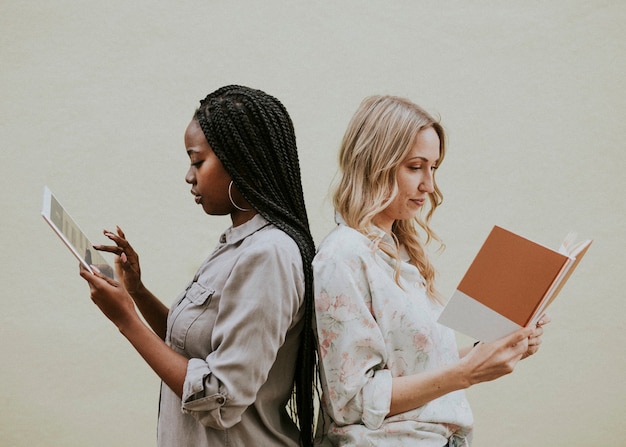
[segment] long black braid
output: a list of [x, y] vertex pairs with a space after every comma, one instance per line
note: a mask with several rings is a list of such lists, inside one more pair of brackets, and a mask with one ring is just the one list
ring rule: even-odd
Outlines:
[[302, 446], [313, 446], [313, 427], [314, 411], [313, 404], [316, 349], [313, 328], [313, 277], [311, 263], [315, 253], [315, 245], [310, 232], [303, 194], [295, 134], [292, 122], [285, 107], [275, 98], [261, 91], [236, 85], [219, 88], [201, 101], [195, 115], [212, 149], [224, 166], [237, 188], [252, 207], [266, 219], [291, 237], [299, 247], [303, 263], [305, 280], [304, 325], [297, 361], [295, 380], [295, 399]]

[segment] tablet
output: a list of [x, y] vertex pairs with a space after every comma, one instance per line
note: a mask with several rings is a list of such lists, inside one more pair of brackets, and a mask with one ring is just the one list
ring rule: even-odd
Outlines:
[[94, 249], [93, 245], [83, 232], [58, 201], [49, 188], [45, 185], [43, 193], [43, 205], [41, 213], [43, 217], [52, 229], [63, 242], [70, 251], [80, 262], [83, 266], [93, 273], [92, 265], [95, 265], [102, 273], [110, 278], [114, 278], [113, 268], [109, 265], [100, 252]]

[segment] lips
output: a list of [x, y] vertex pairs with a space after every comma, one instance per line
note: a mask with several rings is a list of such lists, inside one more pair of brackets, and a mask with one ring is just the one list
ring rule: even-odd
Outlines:
[[198, 204], [202, 203], [201, 202], [201, 196], [198, 194], [193, 190], [191, 190], [191, 193], [194, 197], [195, 202]]

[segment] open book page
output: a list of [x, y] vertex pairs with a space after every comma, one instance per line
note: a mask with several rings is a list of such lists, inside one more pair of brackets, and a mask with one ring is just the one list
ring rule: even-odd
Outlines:
[[551, 295], [545, 302], [542, 307], [533, 318], [532, 322], [536, 322], [540, 318], [543, 313], [554, 300], [577, 267], [594, 240], [585, 240], [575, 243], [576, 233], [569, 233], [568, 235], [559, 249], [561, 253], [565, 254], [571, 258], [570, 266], [564, 274], [563, 274]]

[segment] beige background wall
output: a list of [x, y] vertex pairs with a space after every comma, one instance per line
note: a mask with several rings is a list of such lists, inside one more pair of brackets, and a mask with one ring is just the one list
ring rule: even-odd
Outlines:
[[230, 221], [205, 215], [193, 202], [183, 178], [188, 164], [181, 137], [199, 99], [223, 84], [240, 83], [260, 88], [280, 98], [290, 110], [297, 130], [306, 198], [317, 243], [333, 224], [326, 194], [335, 171], [336, 149], [349, 118], [363, 97], [375, 93], [404, 94], [441, 117], [450, 137], [449, 155], [438, 174], [446, 199], [434, 222], [448, 249], [436, 258], [443, 291], [450, 294], [492, 224], [499, 224], [555, 247], [571, 228], [596, 242], [554, 308], [541, 353], [522, 364], [513, 376], [469, 390], [476, 418], [475, 446], [576, 446], [620, 445], [626, 437], [624, 327], [626, 281], [624, 253], [626, 102], [626, 7], [623, 2], [597, 1], [506, 2], [326, 1], [80, 1], [28, 2], [5, 0], [0, 4], [0, 186], [2, 208], [0, 346], [0, 446], [154, 446], [159, 381], [95, 307], [72, 259], [39, 216], [42, 186], [48, 184], [92, 239], [102, 242], [101, 229], [121, 225], [141, 255], [145, 282], [169, 304]]

